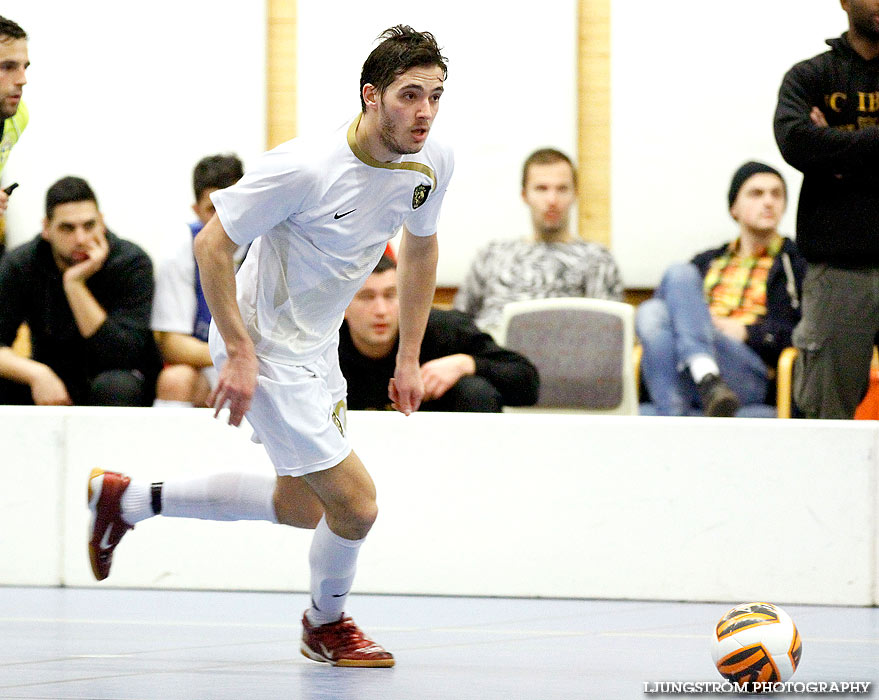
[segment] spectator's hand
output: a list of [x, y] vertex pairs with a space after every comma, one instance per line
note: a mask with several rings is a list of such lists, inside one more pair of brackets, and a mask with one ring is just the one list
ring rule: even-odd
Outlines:
[[810, 114], [810, 118], [813, 124], [820, 127], [828, 127], [829, 125], [823, 112], [816, 106], [812, 108]]
[[235, 426], [239, 426], [250, 406], [257, 382], [258, 364], [257, 359], [252, 347], [230, 356], [220, 371], [217, 385], [208, 397], [207, 402], [208, 406], [215, 408], [215, 417], [217, 417], [221, 409], [226, 406], [230, 409], [229, 424]]
[[388, 392], [393, 408], [408, 416], [419, 408], [424, 394], [424, 387], [417, 361], [404, 363], [398, 361], [395, 371], [395, 376], [390, 380]]
[[424, 399], [427, 400], [440, 398], [465, 375], [471, 375], [475, 373], [475, 361], [472, 356], [464, 354], [454, 354], [426, 362], [421, 368], [421, 376], [424, 386]]
[[76, 281], [85, 282], [93, 275], [103, 267], [107, 259], [109, 251], [109, 245], [105, 235], [101, 235], [95, 237], [89, 244], [85, 252], [86, 258], [66, 270], [63, 275], [64, 282], [71, 282]]
[[726, 317], [712, 316], [712, 321], [715, 328], [730, 337], [741, 342], [745, 342], [747, 338], [747, 329], [745, 324], [738, 320]]
[[64, 383], [51, 368], [47, 366], [39, 372], [30, 385], [32, 397], [36, 406], [68, 406], [73, 404]]

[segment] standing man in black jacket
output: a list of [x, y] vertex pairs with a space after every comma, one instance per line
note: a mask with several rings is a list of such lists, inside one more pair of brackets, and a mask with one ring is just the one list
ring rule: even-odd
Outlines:
[[[0, 403], [48, 405], [110, 405], [151, 406], [154, 396], [155, 382], [161, 363], [150, 329], [153, 282], [151, 259], [137, 246], [107, 231], [93, 191], [84, 179], [66, 176], [50, 187], [46, 196], [46, 214], [41, 235], [6, 254], [0, 266]], [[27, 323], [31, 332], [32, 358], [19, 357], [9, 348], [22, 322]]]
[[[421, 410], [475, 412], [499, 412], [504, 405], [531, 405], [537, 401], [538, 377], [536, 368], [523, 356], [498, 346], [488, 334], [481, 332], [464, 313], [432, 308], [421, 348], [420, 363], [425, 395]], [[384, 255], [347, 309], [340, 333], [339, 355], [342, 372], [348, 382], [348, 409], [391, 409], [387, 388], [394, 371], [398, 339], [398, 307], [395, 263]]]
[[850, 419], [867, 390], [872, 349], [879, 333], [879, 168], [879, 0], [840, 0], [849, 20], [849, 31], [836, 39], [827, 40], [830, 50], [793, 66], [783, 79], [775, 119], [775, 136], [784, 159], [804, 174], [797, 216], [797, 245], [809, 264], [804, 288], [802, 318], [792, 339], [799, 350], [794, 383], [794, 399], [806, 417]]

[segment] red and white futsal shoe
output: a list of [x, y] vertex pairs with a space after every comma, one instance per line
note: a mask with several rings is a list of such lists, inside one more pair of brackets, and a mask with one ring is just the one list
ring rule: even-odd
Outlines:
[[109, 574], [113, 551], [126, 532], [133, 527], [124, 521], [121, 516], [121, 499], [130, 482], [130, 478], [116, 472], [106, 472], [97, 468], [92, 470], [88, 483], [88, 507], [92, 511], [91, 536], [89, 543], [89, 553], [92, 570], [96, 580], [105, 580]]
[[312, 626], [303, 614], [303, 634], [300, 648], [303, 655], [313, 660], [343, 667], [392, 667], [395, 663], [394, 656], [365, 635], [350, 617], [344, 616], [337, 622], [316, 626]]

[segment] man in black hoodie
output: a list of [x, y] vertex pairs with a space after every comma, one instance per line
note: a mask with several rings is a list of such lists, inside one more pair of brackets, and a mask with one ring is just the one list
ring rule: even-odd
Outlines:
[[867, 390], [870, 361], [879, 330], [879, 125], [879, 0], [840, 0], [849, 20], [849, 32], [827, 42], [831, 50], [795, 65], [784, 77], [775, 116], [775, 136], [784, 159], [804, 174], [797, 216], [797, 244], [809, 264], [803, 295], [802, 320], [792, 337], [799, 353], [795, 370], [794, 399], [806, 417], [850, 419]]

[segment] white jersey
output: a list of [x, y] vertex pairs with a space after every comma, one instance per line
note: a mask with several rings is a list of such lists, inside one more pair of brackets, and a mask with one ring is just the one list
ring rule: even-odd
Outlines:
[[[196, 277], [196, 266], [193, 249], [193, 233], [189, 225], [180, 225], [167, 236], [156, 268], [154, 301], [152, 306], [151, 329], [158, 332], [171, 332], [186, 335], [193, 335], [197, 310]], [[236, 251], [234, 259], [236, 266], [240, 265], [248, 248], [243, 246]]]
[[152, 310], [151, 327], [153, 331], [171, 332], [189, 335], [193, 333], [197, 305], [195, 287], [195, 262], [193, 252], [193, 238], [190, 227], [182, 225], [168, 236], [156, 269], [155, 292]]
[[413, 235], [427, 236], [435, 234], [442, 201], [453, 171], [452, 150], [429, 139], [421, 152], [390, 163], [377, 162], [357, 146], [354, 137], [360, 116], [348, 127], [317, 138], [296, 138], [266, 153], [237, 184], [211, 194], [218, 217], [229, 237], [238, 244], [254, 243], [236, 278], [239, 308], [258, 355], [283, 364], [303, 365], [316, 360], [336, 340], [346, 307], [376, 265], [388, 242], [404, 223]]

